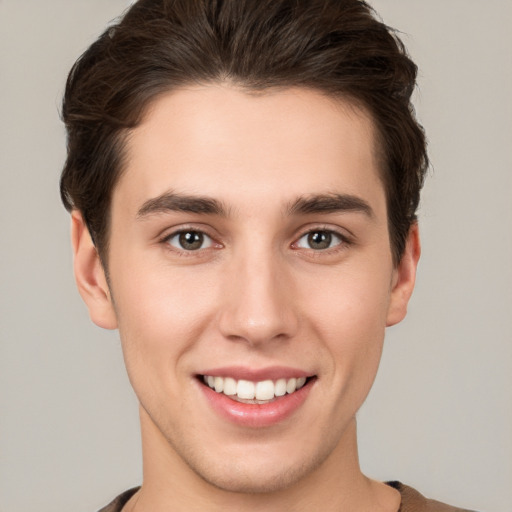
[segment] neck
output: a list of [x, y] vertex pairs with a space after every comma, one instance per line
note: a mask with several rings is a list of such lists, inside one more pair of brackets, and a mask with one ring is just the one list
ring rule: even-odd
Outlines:
[[171, 509], [176, 512], [222, 511], [253, 512], [264, 510], [268, 512], [288, 511], [297, 512], [320, 510], [325, 512], [362, 511], [382, 512], [398, 510], [400, 499], [397, 491], [365, 477], [360, 471], [357, 449], [356, 423], [354, 418], [349, 424], [335, 450], [312, 471], [291, 485], [268, 492], [233, 492], [214, 485], [193, 471], [177, 453], [151, 420], [145, 411], [141, 410], [141, 420], [143, 447], [143, 466], [144, 480], [141, 489], [128, 503], [123, 512], [163, 512]]

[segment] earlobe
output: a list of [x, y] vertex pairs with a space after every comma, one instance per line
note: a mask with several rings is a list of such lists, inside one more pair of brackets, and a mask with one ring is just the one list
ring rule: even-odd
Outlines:
[[390, 301], [387, 318], [387, 325], [388, 327], [399, 323], [406, 316], [408, 303], [414, 288], [416, 275], [416, 271], [421, 252], [421, 248], [418, 225], [416, 223], [411, 226], [407, 239], [406, 246], [402, 258], [396, 269], [392, 286]]
[[77, 285], [80, 294], [87, 306], [91, 320], [97, 325], [106, 329], [117, 329], [117, 320], [105, 273], [96, 248], [93, 243], [91, 237], [80, 212], [74, 210], [72, 214], [71, 234], [74, 257], [74, 272]]

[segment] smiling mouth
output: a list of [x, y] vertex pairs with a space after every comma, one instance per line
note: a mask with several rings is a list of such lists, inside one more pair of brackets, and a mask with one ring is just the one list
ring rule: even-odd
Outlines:
[[264, 380], [255, 382], [241, 379], [240, 381], [230, 377], [226, 377], [207, 375], [200, 375], [199, 378], [201, 382], [216, 392], [224, 395], [236, 402], [251, 404], [265, 404], [273, 402], [284, 396], [293, 394], [307, 384], [313, 377], [282, 378], [275, 380]]

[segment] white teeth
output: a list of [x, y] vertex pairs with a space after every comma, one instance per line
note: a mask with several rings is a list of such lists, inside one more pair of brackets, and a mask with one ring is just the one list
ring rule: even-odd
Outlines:
[[305, 382], [306, 382], [306, 378], [305, 377], [301, 377], [297, 379], [297, 381], [296, 386], [297, 384], [297, 389], [299, 389], [304, 386]]
[[276, 397], [280, 397], [294, 392], [304, 386], [307, 378], [303, 377], [286, 379], [282, 378], [275, 381], [269, 380], [254, 382], [243, 380], [237, 381], [231, 377], [209, 376], [203, 376], [203, 380], [207, 385], [218, 393], [224, 393], [225, 395], [232, 396], [236, 395], [237, 398], [244, 400], [255, 400], [264, 402], [272, 400]]
[[293, 378], [288, 380], [286, 388], [287, 393], [291, 394], [292, 393], [297, 389], [297, 379]]
[[270, 400], [274, 398], [275, 389], [274, 384], [270, 379], [265, 381], [261, 381], [256, 384], [255, 397], [258, 400]]
[[224, 387], [224, 379], [220, 377], [215, 377], [214, 380], [214, 387], [215, 391], [219, 393], [223, 391]]
[[223, 390], [224, 394], [229, 395], [236, 395], [237, 393], [237, 383], [233, 378], [229, 378], [229, 377], [224, 379], [224, 388]]
[[236, 393], [239, 398], [246, 399], [254, 399], [255, 395], [255, 384], [252, 382], [244, 380], [239, 380], [237, 386], [237, 393]]
[[276, 381], [275, 386], [275, 396], [284, 396], [286, 393], [287, 383], [286, 379], [280, 379]]

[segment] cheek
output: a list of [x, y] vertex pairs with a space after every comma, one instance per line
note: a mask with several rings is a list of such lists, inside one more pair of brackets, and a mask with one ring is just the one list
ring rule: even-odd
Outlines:
[[381, 271], [377, 265], [373, 271], [371, 267], [362, 269], [352, 268], [317, 279], [313, 278], [310, 282], [306, 284], [301, 294], [306, 302], [305, 311], [310, 311], [318, 320], [319, 324], [332, 336], [351, 333], [350, 339], [362, 337], [376, 330], [383, 331], [385, 325], [390, 299], [390, 275]]
[[112, 285], [124, 355], [129, 373], [140, 371], [145, 367], [150, 367], [154, 375], [164, 372], [167, 378], [176, 373], [168, 370], [174, 369], [185, 353], [191, 349], [210, 321], [213, 313], [212, 306], [215, 302], [214, 287], [208, 278], [197, 271], [187, 271], [173, 269], [164, 265], [158, 266], [130, 265], [126, 264], [126, 275], [130, 275], [130, 279], [121, 279], [121, 272], [116, 276], [112, 276]]
[[323, 348], [330, 360], [331, 368], [335, 378], [354, 382], [363, 379], [367, 382], [372, 379], [378, 368], [384, 337], [387, 314], [390, 299], [388, 274], [354, 269], [332, 279], [326, 280], [321, 285], [317, 284], [315, 293], [303, 294], [307, 298], [303, 308], [304, 314], [309, 317], [317, 338], [323, 341]]

